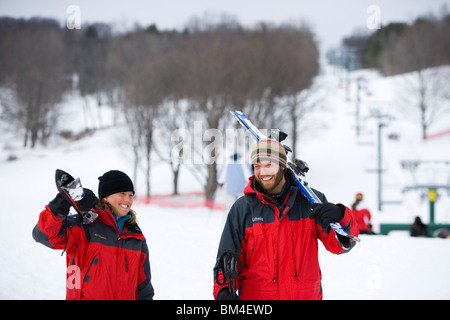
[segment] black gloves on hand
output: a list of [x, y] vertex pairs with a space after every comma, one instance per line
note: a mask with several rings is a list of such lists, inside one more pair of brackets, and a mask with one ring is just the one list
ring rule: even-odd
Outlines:
[[[53, 214], [57, 214], [64, 215], [68, 215], [72, 204], [68, 201], [67, 201], [59, 192], [53, 200], [49, 202], [49, 207]], [[77, 206], [80, 211], [85, 212], [89, 211], [96, 206], [98, 200], [94, 193], [89, 189], [83, 188], [85, 196], [78, 202]]]
[[89, 189], [83, 188], [85, 196], [78, 202], [78, 207], [80, 211], [85, 212], [90, 210], [95, 207], [98, 201], [98, 200], [94, 193]]
[[315, 203], [317, 204], [312, 204], [312, 211], [308, 218], [316, 219], [316, 223], [320, 225], [324, 230], [328, 228], [329, 224], [334, 222], [338, 222], [343, 219], [345, 212], [345, 208], [342, 204], [323, 203], [319, 204]]
[[50, 200], [49, 204], [48, 204], [51, 211], [54, 215], [68, 215], [71, 205], [59, 192], [51, 202]]

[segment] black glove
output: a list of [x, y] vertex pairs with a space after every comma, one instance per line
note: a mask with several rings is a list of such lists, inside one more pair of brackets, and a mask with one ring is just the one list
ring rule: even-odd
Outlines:
[[[49, 203], [49, 207], [53, 214], [57, 214], [64, 215], [68, 215], [70, 208], [73, 204], [67, 201], [59, 192], [54, 199]], [[83, 188], [85, 196], [78, 202], [77, 206], [80, 211], [85, 212], [90, 210], [96, 206], [98, 200], [94, 193], [89, 189]]]
[[85, 194], [83, 198], [79, 201], [77, 207], [78, 205], [79, 210], [83, 212], [86, 212], [90, 210], [95, 207], [98, 201], [98, 200], [93, 191], [89, 189], [85, 188], [83, 188], [84, 194]]
[[67, 201], [59, 192], [51, 202], [50, 200], [49, 204], [48, 204], [51, 211], [54, 215], [60, 214], [61, 215], [68, 215], [70, 208], [72, 204]]
[[342, 204], [324, 203], [319, 204], [315, 203], [317, 204], [312, 204], [311, 209], [312, 207], [312, 212], [310, 213], [309, 218], [316, 219], [316, 223], [320, 225], [324, 230], [328, 228], [330, 223], [337, 222], [343, 219], [345, 212], [345, 208]]
[[240, 300], [239, 296], [237, 295], [233, 295], [233, 294], [229, 292], [229, 288], [227, 287], [220, 290], [217, 296], [217, 300]]

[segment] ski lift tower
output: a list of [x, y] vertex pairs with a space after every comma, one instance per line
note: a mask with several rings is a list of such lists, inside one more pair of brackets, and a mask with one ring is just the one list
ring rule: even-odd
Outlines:
[[386, 113], [381, 112], [381, 109], [375, 108], [370, 110], [370, 114], [368, 118], [373, 118], [377, 120], [377, 169], [367, 170], [369, 172], [377, 172], [378, 188], [377, 195], [378, 209], [381, 213], [383, 203], [389, 203], [382, 200], [382, 190], [383, 186], [382, 177], [384, 170], [382, 166], [383, 161], [382, 160], [382, 131], [383, 127], [387, 126], [389, 122], [395, 119], [395, 118]]
[[[415, 185], [407, 186], [402, 191], [405, 192], [416, 190], [424, 190], [428, 193], [429, 207], [429, 223], [434, 225], [435, 209], [435, 204], [437, 197], [437, 190], [443, 190], [447, 191], [447, 194], [450, 195], [450, 174], [447, 180], [447, 184], [441, 184], [431, 183], [427, 184], [425, 183], [419, 184], [414, 180]], [[417, 160], [413, 161], [402, 161], [402, 167], [411, 171], [412, 174], [420, 164], [429, 164], [450, 166], [450, 161], [434, 160]]]
[[[440, 160], [408, 160], [401, 163], [403, 168], [410, 171], [413, 178], [413, 185], [407, 186], [403, 188], [403, 192], [422, 190], [426, 191], [428, 195], [429, 209], [429, 220], [428, 229], [431, 234], [436, 230], [442, 228], [450, 229], [450, 224], [439, 224], [435, 223], [435, 203], [438, 197], [438, 190], [445, 190], [450, 197], [450, 169], [446, 183], [418, 183], [415, 176], [416, 169], [421, 165], [445, 166], [450, 168], [450, 161]], [[411, 224], [380, 224], [380, 233], [385, 234], [393, 230], [409, 230]]]

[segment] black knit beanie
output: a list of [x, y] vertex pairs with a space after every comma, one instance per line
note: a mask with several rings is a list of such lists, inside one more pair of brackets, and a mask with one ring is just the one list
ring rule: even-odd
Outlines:
[[116, 170], [112, 170], [107, 172], [97, 179], [99, 179], [98, 194], [100, 200], [112, 194], [120, 192], [127, 192], [131, 191], [131, 192], [135, 193], [133, 184], [130, 178], [124, 173], [120, 171]]

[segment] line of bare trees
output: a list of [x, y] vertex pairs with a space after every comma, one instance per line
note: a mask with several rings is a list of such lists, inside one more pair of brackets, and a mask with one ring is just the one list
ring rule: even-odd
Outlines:
[[[95, 96], [98, 106], [110, 105], [126, 120], [130, 134], [130, 144], [134, 154], [135, 180], [140, 168], [144, 168], [148, 196], [150, 192], [151, 155], [155, 152], [172, 165], [175, 193], [181, 161], [173, 161], [169, 154], [170, 134], [177, 128], [193, 129], [193, 120], [201, 120], [203, 128], [224, 130], [230, 119], [228, 110], [239, 109], [248, 113], [257, 125], [263, 128], [273, 128], [283, 123], [283, 129], [289, 130], [294, 139], [298, 134], [296, 121], [302, 101], [298, 95], [310, 86], [319, 69], [318, 51], [313, 32], [305, 24], [274, 26], [262, 23], [247, 29], [230, 19], [214, 23], [194, 18], [183, 31], [160, 31], [153, 25], [148, 28], [138, 28], [124, 34], [115, 34], [108, 24], [96, 24], [77, 30], [67, 30], [52, 20], [42, 19], [27, 20], [0, 18], [0, 65], [5, 66], [0, 72], [2, 118], [17, 124], [18, 132], [24, 135], [24, 146], [34, 147], [37, 142], [45, 142], [58, 119], [58, 105], [66, 92], [76, 86], [82, 96]], [[207, 198], [211, 200], [217, 187], [217, 164], [206, 161], [204, 165], [196, 166], [197, 175], [202, 178]], [[215, 158], [214, 138], [203, 143], [212, 147], [210, 157]]]
[[8, 19], [7, 18], [0, 21], [0, 79], [0, 83], [4, 89], [1, 94], [2, 112], [2, 117], [8, 121], [12, 122], [19, 126], [23, 135], [24, 146], [30, 145], [34, 147], [38, 140], [46, 140], [52, 133], [52, 124], [56, 119], [56, 105], [61, 101], [61, 97], [67, 85], [66, 76], [63, 63], [64, 55], [64, 47], [59, 26], [55, 21], [49, 20], [38, 21], [34, 20], [29, 21]]
[[383, 72], [389, 74], [400, 74], [406, 72], [412, 72], [413, 76], [412, 82], [409, 78], [400, 79], [400, 89], [403, 94], [398, 96], [398, 103], [405, 111], [405, 115], [412, 111], [413, 117], [420, 124], [422, 131], [422, 138], [426, 139], [431, 125], [437, 121], [444, 113], [449, 111], [449, 98], [450, 84], [449, 80], [450, 74], [448, 69], [437, 69], [432, 67], [450, 64], [450, 14], [442, 19], [418, 19], [410, 26], [405, 29], [395, 43], [391, 43], [388, 49], [381, 55], [381, 64]]
[[440, 17], [430, 15], [418, 18], [412, 24], [400, 23], [392, 23], [383, 27], [370, 35], [356, 35], [347, 37], [343, 41], [343, 45], [355, 49], [360, 65], [379, 69], [382, 74], [388, 76], [411, 73], [412, 77], [405, 77], [399, 76], [397, 98], [396, 105], [403, 110], [403, 114], [411, 117], [420, 125], [422, 132], [422, 138], [426, 139], [430, 126], [438, 120], [444, 112], [448, 112], [450, 84], [448, 80], [450, 76], [449, 69], [436, 67], [450, 64], [450, 15], [444, 6], [440, 13]]

